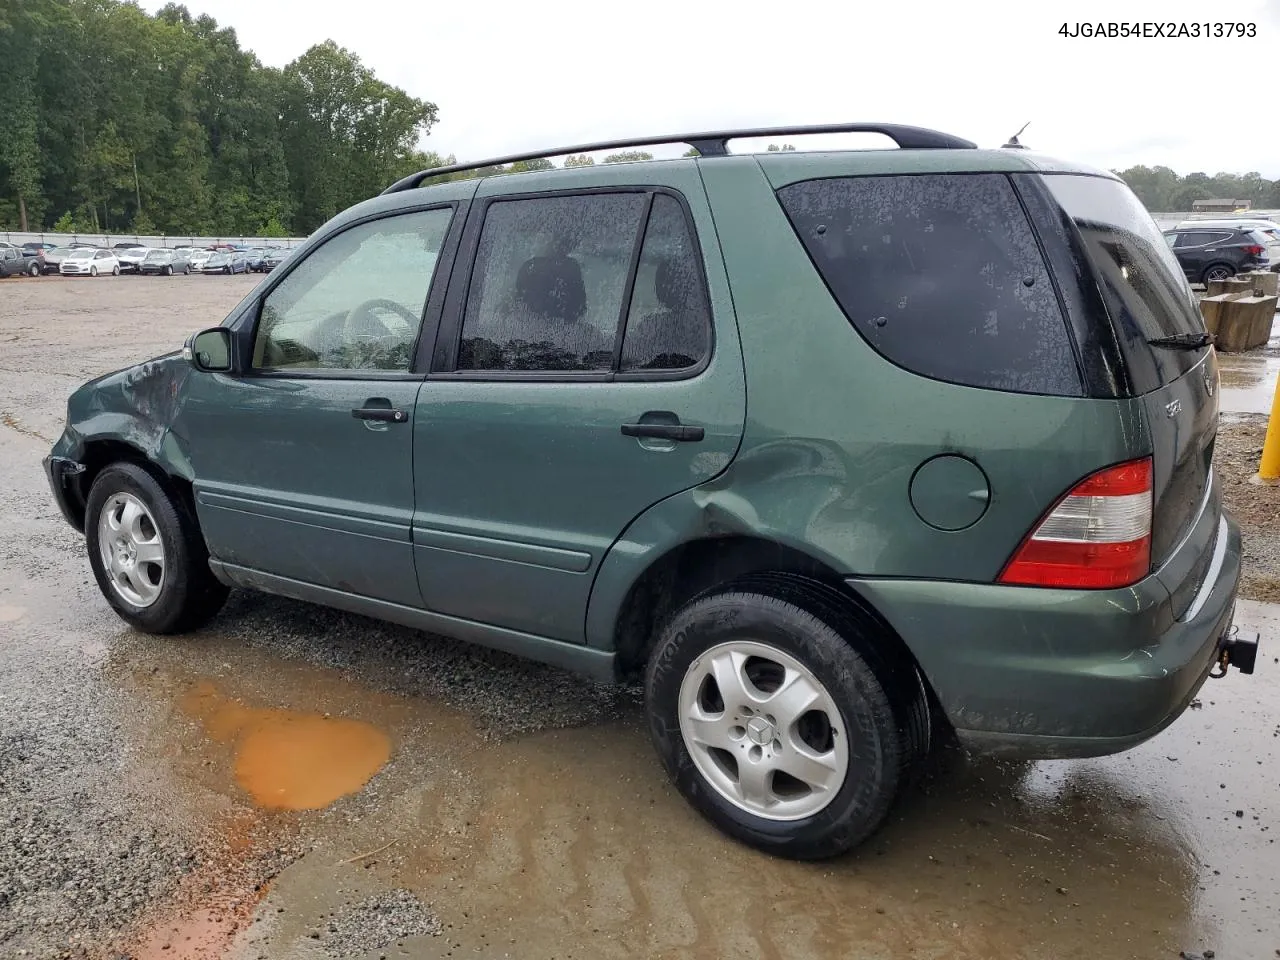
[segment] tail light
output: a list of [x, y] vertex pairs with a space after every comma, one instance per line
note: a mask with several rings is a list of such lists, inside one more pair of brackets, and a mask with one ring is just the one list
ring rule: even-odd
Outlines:
[[1265, 247], [1261, 245], [1252, 244], [1243, 246], [1243, 251], [1248, 254], [1254, 256], [1259, 256], [1264, 252]]
[[1082, 480], [1046, 514], [1022, 543], [997, 580], [1001, 584], [1084, 589], [1103, 589], [1129, 586], [1149, 574], [1150, 562], [1153, 486], [1151, 461], [1149, 457], [1109, 467]]

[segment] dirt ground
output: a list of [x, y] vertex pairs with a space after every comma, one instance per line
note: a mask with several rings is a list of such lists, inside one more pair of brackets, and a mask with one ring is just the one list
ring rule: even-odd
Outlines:
[[333, 957], [645, 958], [1033, 960], [1206, 957], [1253, 959], [1280, 956], [1280, 668], [1275, 597], [1276, 491], [1246, 486], [1261, 445], [1257, 420], [1227, 417], [1217, 451], [1230, 503], [1245, 525], [1253, 599], [1241, 600], [1236, 621], [1265, 641], [1256, 675], [1208, 682], [1193, 708], [1153, 741], [1117, 757], [1011, 765], [944, 754], [865, 849], [816, 866], [775, 860], [731, 842], [697, 817], [666, 782], [646, 739], [635, 690], [599, 687], [551, 669], [430, 636], [282, 599], [236, 592], [212, 626], [188, 638], [147, 637], [123, 627], [96, 591], [79, 536], [61, 520], [39, 463], [61, 429], [67, 395], [85, 379], [179, 346], [186, 335], [220, 320], [257, 278], [196, 277], [0, 280], [0, 628], [0, 957], [103, 957], [316, 960]]

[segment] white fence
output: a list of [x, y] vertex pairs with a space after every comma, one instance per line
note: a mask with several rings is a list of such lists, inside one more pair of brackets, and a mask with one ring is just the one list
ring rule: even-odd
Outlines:
[[32, 242], [42, 242], [66, 245], [75, 242], [88, 243], [104, 247], [110, 247], [117, 243], [140, 243], [150, 247], [175, 247], [181, 245], [197, 247], [207, 247], [217, 244], [241, 244], [249, 246], [275, 246], [291, 248], [305, 242], [305, 237], [278, 238], [194, 236], [171, 235], [167, 236], [146, 236], [123, 234], [62, 233], [46, 232], [0, 232], [0, 240], [17, 245]]

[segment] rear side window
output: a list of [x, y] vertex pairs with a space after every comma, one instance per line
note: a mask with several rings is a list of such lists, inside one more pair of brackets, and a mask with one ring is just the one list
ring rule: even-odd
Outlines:
[[799, 182], [778, 190], [779, 199], [814, 264], [851, 323], [874, 348], [892, 362], [921, 375], [959, 384], [1024, 393], [1081, 396], [1081, 377], [1061, 307], [1027, 218], [1009, 180], [1002, 174], [958, 174], [838, 178]]
[[1195, 232], [1186, 232], [1179, 235], [1176, 245], [1177, 248], [1189, 248], [1203, 246], [1228, 239], [1231, 233], [1222, 231], [1199, 231]]
[[1124, 183], [1104, 177], [1072, 174], [1044, 174], [1042, 179], [1053, 196], [1076, 225], [1118, 337], [1135, 393], [1141, 395], [1177, 379], [1201, 359], [1202, 351], [1152, 347], [1148, 340], [1204, 332], [1203, 321], [1178, 261], [1148, 211]]

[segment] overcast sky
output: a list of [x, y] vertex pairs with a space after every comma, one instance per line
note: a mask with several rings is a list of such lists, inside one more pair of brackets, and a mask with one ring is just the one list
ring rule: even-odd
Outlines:
[[[639, 4], [604, 0], [488, 0], [483, 4], [331, 0], [185, 0], [192, 13], [210, 13], [269, 65], [281, 66], [329, 37], [354, 52], [383, 79], [439, 106], [440, 120], [422, 146], [464, 160], [594, 140], [731, 127], [875, 120], [931, 126], [994, 147], [1029, 120], [1022, 142], [1038, 150], [1110, 168], [1164, 164], [1180, 173], [1257, 170], [1269, 178], [1280, 178], [1280, 137], [1276, 113], [1280, 91], [1280, 0], [1081, 0], [1046, 2], [1031, 0], [831, 0], [762, 4], [759, 13], [740, 0], [645, 0]], [[1057, 34], [1064, 21], [1198, 23], [1220, 16], [1257, 25], [1254, 39], [1067, 39]], [[1177, 67], [1188, 62], [1223, 67], [1193, 70], [1189, 80]], [[155, 12], [164, 0], [142, 0], [143, 8]]]

